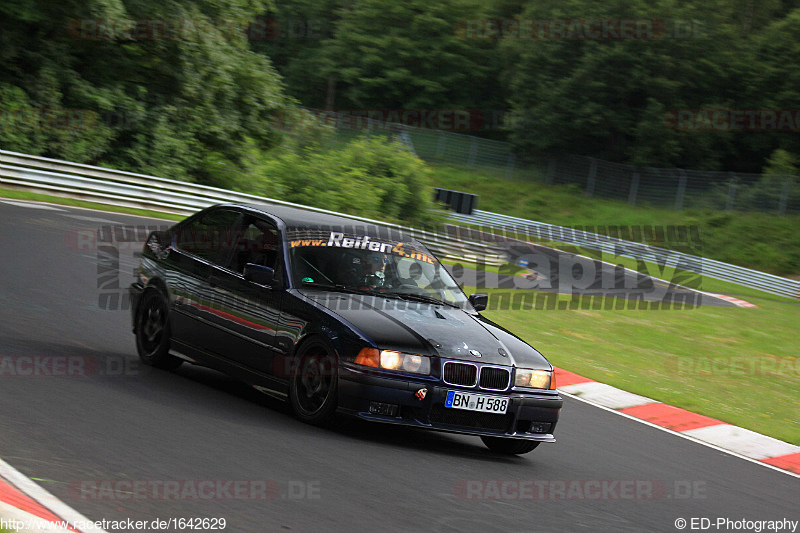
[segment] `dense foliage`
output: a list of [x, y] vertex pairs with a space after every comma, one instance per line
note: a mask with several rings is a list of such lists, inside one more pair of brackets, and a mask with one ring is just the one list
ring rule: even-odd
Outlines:
[[[322, 31], [257, 43], [257, 49], [273, 58], [277, 69], [286, 76], [288, 92], [310, 106], [338, 109], [474, 109], [507, 111], [504, 134], [516, 143], [521, 154], [529, 157], [564, 152], [653, 166], [760, 172], [776, 149], [800, 155], [799, 123], [780, 130], [767, 126], [759, 131], [734, 131], [710, 125], [702, 114], [693, 113], [688, 124], [675, 125], [679, 110], [796, 110], [799, 96], [797, 60], [800, 54], [800, 3], [795, 0], [716, 0], [709, 2], [619, 0], [592, 2], [585, 0], [496, 0], [486, 3], [461, 0], [392, 3], [382, 0], [334, 1], [291, 0], [280, 4], [272, 14], [279, 20], [306, 20]], [[623, 34], [621, 24], [648, 25], [650, 32]], [[612, 30], [589, 35], [606, 23]], [[535, 30], [526, 34], [520, 29], [526, 23]]]
[[[800, 153], [800, 121], [766, 131], [734, 131], [714, 127], [713, 120], [696, 112], [685, 128], [679, 120], [685, 110], [796, 110], [800, 95], [797, 60], [800, 55], [800, 0], [713, 0], [709, 2], [620, 0], [598, 3], [585, 0], [458, 0], [390, 2], [383, 0], [84, 0], [22, 0], [0, 3], [0, 148], [119, 168], [311, 202], [371, 210], [391, 195], [398, 195], [384, 211], [390, 219], [421, 219], [404, 203], [408, 193], [423, 198], [424, 173], [393, 143], [369, 143], [324, 149], [312, 139], [320, 131], [286, 119], [297, 104], [338, 110], [488, 110], [506, 113], [503, 122], [469, 123], [474, 134], [511, 139], [522, 157], [575, 153], [651, 166], [796, 174]], [[778, 193], [778, 185], [765, 181], [747, 189], [753, 200]], [[650, 25], [647, 33], [629, 38], [616, 35], [625, 23]], [[611, 34], [587, 35], [587, 19], [610, 26]], [[381, 199], [372, 206], [362, 205], [367, 194]], [[545, 29], [525, 35], [523, 25]], [[339, 203], [357, 189], [364, 194]], [[301, 177], [303, 169], [320, 178]]]

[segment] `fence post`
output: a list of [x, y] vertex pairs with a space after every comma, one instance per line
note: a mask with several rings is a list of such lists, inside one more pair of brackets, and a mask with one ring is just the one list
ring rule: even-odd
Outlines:
[[553, 185], [555, 177], [557, 161], [555, 157], [551, 156], [548, 162], [548, 167], [546, 177], [546, 185]]
[[515, 154], [512, 152], [508, 154], [508, 160], [506, 168], [506, 178], [512, 178], [514, 174], [515, 166]]
[[472, 167], [476, 164], [475, 163], [477, 153], [478, 145], [475, 137], [471, 137], [470, 148], [468, 163], [469, 166]]
[[791, 177], [787, 176], [782, 189], [778, 207], [778, 216], [784, 216], [786, 212], [786, 208], [790, 189], [791, 181]]
[[597, 162], [595, 158], [590, 158], [590, 166], [588, 175], [585, 196], [592, 196], [594, 193], [596, 179], [597, 169]]
[[640, 175], [638, 171], [633, 171], [632, 179], [629, 194], [628, 203], [635, 206], [636, 205], [636, 201], [640, 179]]
[[730, 177], [728, 189], [728, 192], [725, 210], [730, 211], [734, 209], [735, 204], [735, 200], [737, 185], [737, 177], [731, 172], [729, 172]]
[[686, 185], [687, 177], [684, 169], [678, 169], [679, 178], [678, 189], [676, 196], [674, 210], [681, 210], [683, 207]]
[[438, 138], [435, 158], [439, 159], [443, 158], [446, 141], [446, 138], [443, 132], [440, 130], [438, 133]]

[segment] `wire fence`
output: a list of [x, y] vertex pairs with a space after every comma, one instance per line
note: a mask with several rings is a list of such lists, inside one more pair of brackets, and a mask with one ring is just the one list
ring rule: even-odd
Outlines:
[[538, 162], [527, 161], [515, 154], [513, 143], [494, 140], [448, 131], [417, 127], [333, 111], [308, 110], [316, 119], [335, 127], [340, 140], [349, 140], [362, 135], [384, 135], [396, 138], [424, 160], [433, 163], [477, 169], [507, 178], [522, 179], [549, 185], [575, 185], [587, 196], [625, 201], [631, 205], [665, 207], [677, 210], [696, 208], [733, 211], [757, 211], [783, 215], [800, 215], [800, 177], [788, 175], [772, 175], [666, 168], [640, 167], [576, 155], [553, 156]]

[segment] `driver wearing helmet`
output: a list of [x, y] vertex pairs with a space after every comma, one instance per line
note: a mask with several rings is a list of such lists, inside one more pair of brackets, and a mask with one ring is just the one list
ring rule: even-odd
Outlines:
[[343, 280], [346, 285], [361, 288], [383, 288], [389, 286], [386, 279], [386, 268], [390, 260], [388, 256], [384, 254], [372, 253], [351, 255], [346, 260], [346, 270], [344, 273]]
[[372, 254], [362, 261], [364, 276], [364, 283], [371, 288], [378, 288], [386, 286], [386, 267], [389, 262], [389, 257], [384, 254]]

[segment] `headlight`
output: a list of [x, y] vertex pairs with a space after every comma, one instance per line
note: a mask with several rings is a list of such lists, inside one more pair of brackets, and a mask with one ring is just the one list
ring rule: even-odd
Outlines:
[[373, 348], [364, 348], [359, 353], [354, 362], [360, 365], [419, 374], [430, 374], [430, 357], [422, 355], [402, 353], [397, 351], [385, 350], [380, 350]]
[[549, 389], [554, 388], [555, 383], [552, 377], [552, 372], [548, 371], [520, 368], [516, 368], [515, 385], [516, 387], [520, 387], [536, 389]]

